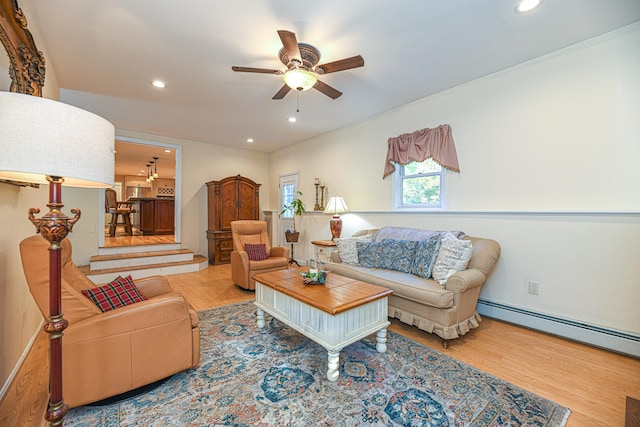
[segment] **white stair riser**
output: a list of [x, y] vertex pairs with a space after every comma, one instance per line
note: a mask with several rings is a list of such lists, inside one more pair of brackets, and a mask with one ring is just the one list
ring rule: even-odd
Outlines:
[[153, 245], [133, 246], [109, 247], [103, 247], [98, 249], [98, 255], [104, 255], [125, 254], [130, 253], [151, 252], [169, 250], [181, 250], [181, 243], [175, 243], [173, 244], [163, 244]]
[[145, 257], [138, 257], [109, 260], [95, 261], [90, 262], [90, 266], [91, 270], [95, 270], [111, 268], [119, 268], [163, 263], [189, 261], [193, 260], [193, 253], [191, 253], [164, 255], [157, 255]]
[[134, 280], [136, 279], [158, 275], [166, 275], [177, 274], [200, 271], [208, 266], [208, 260], [204, 260], [203, 262], [199, 263], [186, 264], [180, 265], [161, 267], [154, 267], [146, 269], [134, 270], [127, 272], [92, 274], [87, 274], [87, 276], [94, 284], [103, 284], [112, 281], [118, 276], [125, 276], [130, 274]]

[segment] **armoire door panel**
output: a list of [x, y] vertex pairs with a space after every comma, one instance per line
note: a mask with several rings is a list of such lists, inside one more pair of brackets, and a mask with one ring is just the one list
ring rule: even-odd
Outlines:
[[238, 207], [239, 209], [238, 215], [240, 219], [246, 220], [247, 219], [256, 219], [257, 203], [257, 199], [256, 194], [258, 189], [251, 185], [247, 183], [241, 182], [239, 186], [239, 199], [241, 202]]
[[220, 186], [220, 194], [221, 202], [220, 213], [221, 217], [220, 222], [220, 230], [231, 230], [230, 222], [238, 219], [238, 183], [234, 180], [230, 181], [222, 182]]

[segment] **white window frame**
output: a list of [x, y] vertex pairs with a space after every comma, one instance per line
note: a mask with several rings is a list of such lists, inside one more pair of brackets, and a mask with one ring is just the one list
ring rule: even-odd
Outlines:
[[[395, 164], [396, 168], [393, 174], [392, 188], [393, 198], [393, 205], [395, 210], [431, 211], [442, 211], [446, 210], [446, 169], [442, 166], [439, 172], [431, 172], [414, 175], [405, 178], [404, 171], [404, 165]], [[414, 204], [403, 204], [403, 181], [407, 178], [412, 178], [419, 177], [422, 176], [440, 176], [440, 203], [436, 205]]]

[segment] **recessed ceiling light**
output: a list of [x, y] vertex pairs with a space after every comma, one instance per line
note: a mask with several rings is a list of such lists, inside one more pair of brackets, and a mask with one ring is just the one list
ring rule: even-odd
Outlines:
[[291, 123], [294, 123], [298, 120], [294, 117], [289, 117], [287, 120]]
[[253, 143], [254, 141], [254, 139], [252, 138], [247, 138], [246, 142], [249, 143]]
[[542, 2], [542, 0], [521, 0], [515, 10], [516, 13], [526, 13], [531, 11], [539, 6]]
[[165, 88], [166, 86], [166, 85], [163, 81], [157, 80], [155, 80], [151, 83], [154, 87], [159, 88]]
[[171, 150], [167, 149], [165, 149], [164, 152], [167, 153], [171, 153]]

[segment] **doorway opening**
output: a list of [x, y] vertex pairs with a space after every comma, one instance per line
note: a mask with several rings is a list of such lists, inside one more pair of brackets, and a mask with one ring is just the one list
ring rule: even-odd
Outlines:
[[137, 246], [180, 243], [181, 225], [181, 146], [134, 138], [116, 136], [115, 148], [114, 189], [118, 195], [117, 201], [126, 203], [134, 211], [129, 215], [131, 227], [126, 227], [124, 223], [116, 225], [115, 230], [108, 226], [111, 220], [104, 192], [100, 193], [100, 215], [98, 225], [103, 232], [99, 233], [99, 247]]

